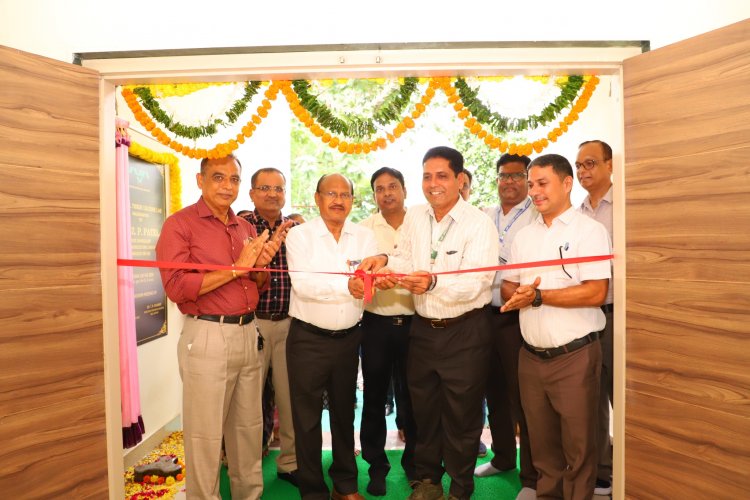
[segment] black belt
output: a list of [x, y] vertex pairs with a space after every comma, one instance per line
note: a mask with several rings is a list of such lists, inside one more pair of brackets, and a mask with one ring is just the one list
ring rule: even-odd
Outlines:
[[255, 311], [255, 315], [258, 319], [274, 321], [280, 321], [285, 319], [289, 317], [288, 313], [284, 312], [278, 313], [264, 313]]
[[341, 330], [328, 330], [295, 318], [292, 318], [293, 322], [297, 323], [303, 328], [310, 332], [323, 336], [334, 338], [342, 338], [347, 336], [356, 330], [359, 326], [359, 321], [353, 326], [349, 328]]
[[452, 318], [440, 319], [428, 318], [421, 316], [417, 314], [415, 316], [427, 323], [428, 323], [431, 328], [438, 329], [446, 328], [448, 326], [455, 324], [468, 318], [484, 310], [484, 308], [478, 308], [469, 311], [459, 316]]
[[606, 313], [608, 312], [612, 313], [614, 310], [614, 308], [613, 304], [609, 303], [611, 304], [605, 304], [600, 306], [602, 311]]
[[219, 315], [188, 315], [191, 317], [202, 320], [221, 323], [244, 325], [249, 323], [253, 321], [255, 314], [251, 312], [247, 314], [237, 316]]
[[585, 336], [574, 340], [562, 346], [551, 348], [541, 348], [535, 347], [529, 344], [524, 340], [523, 345], [525, 349], [543, 359], [551, 359], [558, 356], [575, 351], [599, 339], [602, 333], [603, 332], [592, 332]]
[[408, 324], [412, 317], [412, 315], [395, 315], [391, 316], [374, 313], [365, 310], [363, 314], [377, 317], [378, 320], [391, 322], [390, 323], [395, 326], [403, 326]]

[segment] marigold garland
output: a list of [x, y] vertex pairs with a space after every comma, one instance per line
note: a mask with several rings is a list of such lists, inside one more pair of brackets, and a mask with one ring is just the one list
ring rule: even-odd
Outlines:
[[502, 153], [530, 155], [534, 152], [539, 153], [548, 146], [550, 141], [554, 142], [568, 130], [568, 126], [578, 119], [579, 115], [587, 106], [589, 100], [599, 81], [598, 76], [582, 77], [585, 82], [584, 89], [572, 107], [570, 111], [546, 137], [524, 144], [509, 143], [486, 131], [473, 115], [466, 108], [462, 102], [457, 88], [451, 83], [451, 79], [447, 77], [437, 78], [439, 87], [454, 104], [454, 108], [460, 119], [464, 120], [464, 126], [492, 149], [497, 149]]
[[[512, 132], [519, 132], [535, 129], [552, 121], [558, 116], [563, 109], [567, 108], [576, 97], [584, 81], [582, 76], [574, 75], [567, 78], [564, 84], [560, 86], [560, 94], [537, 114], [522, 118], [512, 118], [506, 117], [496, 112], [492, 112], [478, 97], [478, 89], [472, 89], [463, 78], [459, 77], [455, 80], [454, 85], [457, 90], [462, 104], [477, 121], [486, 126], [496, 135], [502, 135]], [[454, 103], [454, 109], [460, 105]]]
[[150, 163], [167, 165], [169, 170], [169, 214], [173, 214], [182, 208], [181, 197], [181, 175], [178, 158], [174, 155], [169, 153], [160, 153], [152, 150], [133, 141], [132, 140], [129, 149], [129, 154]]
[[168, 84], [133, 85], [126, 86], [127, 88], [134, 89], [138, 87], [145, 87], [149, 89], [155, 98], [182, 97], [210, 87], [217, 86], [233, 85], [237, 82], [206, 82], [204, 83], [190, 83]]
[[386, 149], [388, 142], [392, 143], [409, 129], [414, 128], [415, 120], [419, 118], [431, 101], [435, 94], [436, 84], [431, 80], [424, 94], [410, 115], [404, 116], [391, 132], [384, 137], [379, 137], [366, 141], [349, 141], [327, 132], [323, 126], [317, 122], [313, 116], [302, 104], [291, 82], [277, 82], [281, 87], [281, 91], [284, 95], [292, 111], [300, 122], [304, 124], [314, 136], [318, 137], [322, 142], [342, 153], [349, 154], [368, 154], [379, 149]]
[[309, 112], [319, 126], [331, 132], [349, 139], [359, 140], [370, 137], [378, 132], [375, 124], [385, 125], [399, 120], [401, 114], [418, 86], [418, 78], [408, 76], [395, 90], [391, 92], [376, 106], [372, 117], [350, 116], [341, 117], [336, 115], [326, 104], [318, 100], [316, 96], [310, 93], [311, 83], [306, 80], [293, 80], [292, 86], [302, 107]]
[[268, 114], [271, 107], [271, 101], [275, 100], [280, 87], [280, 82], [271, 82], [264, 94], [264, 98], [250, 119], [242, 128], [241, 132], [227, 142], [218, 144], [212, 149], [190, 147], [172, 139], [154, 123], [144, 111], [139, 102], [136, 94], [130, 88], [124, 88], [121, 92], [126, 102], [136, 118], [159, 142], [179, 153], [194, 159], [205, 158], [223, 158], [237, 149], [246, 139], [252, 136], [257, 127]]
[[[373, 134], [358, 136], [362, 130], [371, 130], [366, 126], [351, 137], [353, 131], [343, 128], [342, 138], [315, 118], [319, 113], [313, 114], [302, 102], [294, 82], [290, 81], [272, 81], [265, 91], [262, 103], [236, 137], [209, 149], [190, 147], [172, 139], [154, 123], [142, 106], [133, 88], [126, 87], [122, 89], [122, 95], [136, 118], [159, 142], [190, 158], [221, 158], [236, 150], [246, 139], [251, 137], [271, 108], [271, 101], [275, 100], [279, 91], [283, 93], [292, 111], [300, 122], [308, 128], [312, 134], [330, 147], [346, 154], [367, 154], [378, 149], [384, 149], [409, 129], [414, 128], [415, 122], [431, 103], [437, 89], [442, 90], [466, 127], [489, 147], [501, 151], [529, 155], [535, 151], [539, 153], [563, 134], [585, 108], [599, 81], [597, 76], [573, 76], [565, 78], [556, 78], [556, 84], [562, 88], [561, 94], [540, 113], [514, 123], [508, 118], [507, 130], [503, 129], [503, 116], [493, 112], [476, 97], [477, 91], [470, 89], [464, 80], [447, 77], [404, 79], [397, 93], [392, 93], [381, 103], [379, 117], [386, 123], [395, 121], [393, 114], [397, 108], [401, 113], [416, 89], [417, 83], [429, 82], [425, 92], [410, 114], [403, 116], [390, 133], [370, 140], [361, 140]], [[547, 136], [528, 143], [518, 144], [502, 140], [498, 135], [521, 126], [523, 130], [549, 123], [573, 100], [582, 86], [583, 90], [574, 102], [570, 111]], [[548, 83], [549, 76], [528, 77]], [[484, 77], [488, 80], [506, 78], [502, 77]], [[319, 104], [317, 110], [325, 109]], [[302, 96], [308, 95], [303, 89]], [[489, 133], [482, 125], [490, 129]]]
[[256, 95], [262, 82], [254, 81], [246, 82], [243, 96], [234, 102], [225, 113], [227, 121], [217, 118], [206, 125], [193, 126], [183, 124], [172, 119], [161, 107], [152, 94], [150, 88], [146, 86], [135, 87], [130, 90], [141, 99], [142, 105], [150, 114], [154, 118], [168, 130], [177, 136], [194, 140], [200, 137], [209, 137], [217, 134], [219, 126], [225, 127], [236, 122], [240, 115], [244, 113], [250, 100]]

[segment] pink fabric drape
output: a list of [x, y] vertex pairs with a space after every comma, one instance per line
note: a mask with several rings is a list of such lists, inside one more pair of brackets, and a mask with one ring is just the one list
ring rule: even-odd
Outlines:
[[[128, 266], [118, 266], [118, 309], [121, 399], [123, 447], [128, 448], [140, 442], [145, 431], [144, 423], [141, 417], [136, 334], [133, 268]], [[129, 164], [128, 149], [130, 141], [127, 131], [129, 125], [127, 121], [117, 118], [116, 137], [116, 190], [117, 212], [117, 255], [121, 258], [131, 258], [131, 227], [129, 181]]]

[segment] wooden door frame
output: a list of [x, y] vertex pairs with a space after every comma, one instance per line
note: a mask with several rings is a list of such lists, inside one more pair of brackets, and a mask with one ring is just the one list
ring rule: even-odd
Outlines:
[[[406, 73], [430, 76], [444, 75], [551, 74], [588, 74], [611, 75], [618, 79], [622, 96], [623, 60], [649, 49], [647, 42], [545, 42], [541, 43], [498, 43], [366, 45], [271, 47], [236, 49], [188, 49], [182, 50], [76, 54], [76, 62], [100, 72], [100, 144], [110, 144], [115, 134], [115, 92], [118, 84], [190, 82], [345, 77], [350, 78], [399, 76]], [[119, 352], [117, 304], [115, 149], [103, 147], [100, 151], [101, 237], [101, 259], [105, 368], [105, 394], [107, 415], [119, 417], [107, 419], [107, 440], [110, 499], [124, 498], [120, 404]], [[613, 160], [614, 232], [614, 287], [615, 291], [614, 340], [614, 404], [618, 409], [614, 414], [613, 498], [624, 498], [625, 420], [625, 297], [625, 211], [624, 158], [621, 150]], [[619, 142], [624, 145], [624, 109], [622, 105], [613, 111], [612, 120], [621, 124]]]

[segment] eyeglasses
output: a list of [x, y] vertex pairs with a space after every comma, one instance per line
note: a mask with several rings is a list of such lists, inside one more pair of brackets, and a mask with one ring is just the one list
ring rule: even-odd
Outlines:
[[587, 169], [585, 170], [590, 170], [599, 163], [603, 163], [609, 160], [600, 160], [588, 159], [581, 162], [575, 162], [575, 166], [577, 170], [583, 168]]
[[500, 182], [510, 180], [516, 181], [520, 181], [526, 179], [526, 174], [523, 172], [515, 172], [511, 173], [498, 173], [497, 178]]
[[222, 184], [228, 179], [233, 186], [237, 186], [240, 184], [241, 180], [239, 176], [230, 176], [228, 177], [222, 174], [217, 173], [210, 176], [211, 180], [217, 184]]
[[282, 194], [285, 192], [285, 188], [282, 186], [277, 186], [262, 185], [252, 188], [255, 190], [257, 190], [265, 194], [269, 194], [273, 192], [277, 194]]
[[338, 193], [331, 191], [327, 192], [319, 192], [320, 195], [327, 199], [332, 200], [339, 198], [343, 201], [349, 201], [353, 199], [353, 194], [346, 192], [342, 193]]

